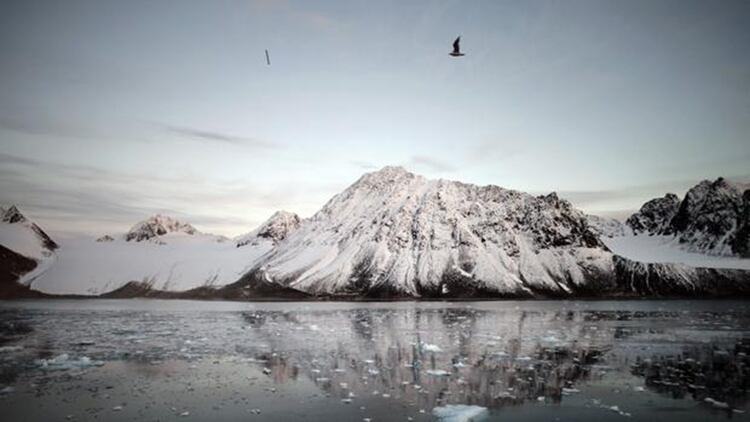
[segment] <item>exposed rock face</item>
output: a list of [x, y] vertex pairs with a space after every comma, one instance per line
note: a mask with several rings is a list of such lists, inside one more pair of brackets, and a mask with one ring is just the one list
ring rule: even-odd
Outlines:
[[734, 241], [732, 247], [734, 252], [743, 257], [750, 258], [750, 190], [745, 190], [743, 194], [743, 198], [742, 213], [740, 214], [740, 218]]
[[669, 230], [671, 222], [678, 210], [680, 205], [680, 201], [676, 194], [671, 193], [667, 193], [664, 197], [653, 199], [645, 203], [638, 212], [632, 215], [627, 219], [626, 224], [632, 229], [635, 234], [643, 233], [652, 234], [662, 234]]
[[734, 269], [706, 268], [697, 268], [681, 264], [653, 263], [645, 263], [634, 261], [615, 255], [614, 263], [617, 285], [613, 292], [600, 291], [601, 295], [615, 295], [645, 297], [665, 296], [670, 297], [680, 296], [697, 297], [750, 296], [750, 271]]
[[238, 248], [250, 244], [255, 244], [261, 239], [267, 239], [276, 244], [285, 239], [288, 235], [299, 227], [302, 221], [297, 214], [285, 211], [277, 211], [266, 221], [256, 229], [251, 232], [234, 239]]
[[738, 245], [741, 249], [742, 239], [737, 238], [737, 232], [748, 225], [746, 204], [743, 187], [719, 177], [715, 182], [703, 181], [688, 191], [670, 225], [671, 232], [679, 237], [680, 242], [686, 244], [692, 249], [698, 251], [723, 255], [739, 254]]
[[611, 256], [587, 223], [585, 215], [554, 194], [538, 197], [494, 186], [478, 186], [443, 180], [430, 180], [396, 167], [387, 167], [379, 171], [365, 175], [344, 191], [330, 200], [323, 208], [264, 256], [245, 279], [250, 280], [267, 279], [285, 286], [315, 294], [344, 294], [378, 296], [456, 296], [488, 294], [499, 296], [531, 295], [535, 293], [566, 294], [584, 287], [589, 281], [605, 279], [612, 272]]
[[729, 181], [723, 178], [719, 178], [714, 181], [703, 181], [689, 190], [681, 202], [674, 194], [668, 194], [663, 198], [657, 198], [646, 203], [639, 212], [631, 216], [626, 223], [637, 233], [664, 235], [674, 235], [689, 251], [720, 255], [748, 256], [748, 244], [750, 233], [750, 191], [747, 186]]
[[134, 225], [125, 235], [125, 240], [138, 242], [148, 240], [171, 233], [184, 233], [190, 235], [196, 234], [197, 230], [191, 225], [187, 223], [183, 223], [171, 217], [158, 214], [149, 218]]
[[37, 262], [34, 260], [21, 255], [5, 247], [0, 245], [0, 299], [5, 299], [19, 297], [29, 297], [34, 295], [28, 287], [17, 282], [20, 277], [36, 268]]

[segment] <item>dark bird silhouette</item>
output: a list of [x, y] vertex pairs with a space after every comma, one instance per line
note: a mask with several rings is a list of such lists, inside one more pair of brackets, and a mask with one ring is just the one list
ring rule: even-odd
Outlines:
[[461, 36], [458, 36], [454, 42], [453, 45], [453, 50], [450, 54], [451, 56], [456, 57], [464, 56], [464, 54], [460, 52], [460, 44], [459, 46]]
[[272, 64], [270, 62], [270, 60], [269, 53], [267, 49], [266, 48], [265, 53], [267, 64], [268, 65]]

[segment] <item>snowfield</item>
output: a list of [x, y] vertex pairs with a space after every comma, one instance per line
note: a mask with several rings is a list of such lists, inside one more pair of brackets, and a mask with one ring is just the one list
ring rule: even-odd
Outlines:
[[682, 264], [698, 268], [717, 268], [750, 270], [750, 259], [715, 255], [693, 252], [687, 249], [673, 236], [644, 235], [635, 236], [603, 237], [602, 240], [611, 251], [616, 254], [632, 260], [647, 263], [669, 263]]
[[180, 291], [202, 286], [219, 286], [235, 282], [259, 256], [271, 249], [273, 245], [271, 241], [259, 242], [255, 245], [238, 248], [232, 241], [218, 241], [216, 236], [201, 234], [170, 233], [159, 237], [159, 242], [130, 242], [120, 239], [107, 242], [97, 242], [92, 239], [73, 239], [63, 242], [59, 251], [57, 262], [31, 284], [31, 288], [47, 293], [96, 295], [116, 289], [131, 281], [144, 281], [151, 284], [154, 289]]

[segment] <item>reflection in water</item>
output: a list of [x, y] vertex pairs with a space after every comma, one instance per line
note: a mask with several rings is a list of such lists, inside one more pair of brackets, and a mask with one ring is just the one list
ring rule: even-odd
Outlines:
[[30, 377], [53, 376], [35, 364], [40, 359], [67, 353], [73, 359], [144, 362], [142, 371], [159, 371], [169, 361], [214, 362], [231, 359], [270, 379], [280, 388], [290, 385], [309, 385], [321, 394], [347, 402], [367, 397], [394, 400], [426, 411], [445, 404], [473, 404], [495, 409], [531, 403], [562, 403], [570, 396], [580, 396], [587, 385], [609, 377], [640, 376], [648, 389], [677, 398], [689, 397], [717, 408], [746, 409], [749, 377], [750, 315], [742, 303], [734, 309], [722, 302], [674, 302], [539, 302], [351, 304], [233, 304], [244, 309], [178, 309], [158, 310], [152, 306], [136, 310], [128, 308], [142, 302], [113, 302], [123, 309], [66, 310], [5, 309], [0, 337], [5, 350], [1, 356], [2, 385], [14, 383], [22, 371]]
[[711, 404], [715, 407], [728, 409], [738, 408], [747, 402], [750, 385], [750, 338], [739, 339], [732, 349], [721, 349], [708, 345], [685, 347], [680, 354], [642, 359], [638, 358], [632, 369], [633, 373], [644, 378], [647, 386], [659, 392], [675, 398], [690, 396], [696, 400]]

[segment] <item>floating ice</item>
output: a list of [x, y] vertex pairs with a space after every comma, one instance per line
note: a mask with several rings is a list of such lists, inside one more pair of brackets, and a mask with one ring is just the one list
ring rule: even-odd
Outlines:
[[710, 397], [707, 397], [703, 400], [717, 408], [724, 409], [728, 409], [730, 406], [725, 402], [718, 401]]
[[100, 366], [104, 365], [104, 361], [95, 361], [86, 356], [83, 356], [78, 359], [70, 359], [69, 354], [64, 353], [50, 359], [41, 359], [36, 362], [43, 370], [67, 370], [77, 368], [83, 368], [95, 366]]
[[487, 415], [487, 408], [473, 405], [449, 405], [433, 408], [432, 413], [441, 422], [465, 422], [478, 421], [485, 418]]
[[431, 369], [426, 371], [427, 374], [435, 376], [447, 376], [451, 374], [447, 371], [438, 369]]
[[427, 352], [442, 352], [442, 350], [439, 346], [434, 344], [422, 343], [422, 349]]

